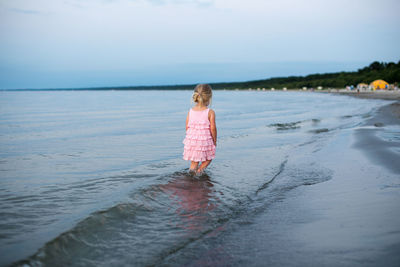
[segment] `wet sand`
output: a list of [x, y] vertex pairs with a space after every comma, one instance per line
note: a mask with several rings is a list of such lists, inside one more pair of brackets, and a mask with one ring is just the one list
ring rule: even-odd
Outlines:
[[[395, 173], [400, 174], [400, 161], [399, 156], [400, 146], [400, 142], [394, 142], [380, 138], [377, 135], [382, 127], [400, 126], [400, 102], [396, 102], [381, 108], [374, 117], [370, 118], [366, 123], [367, 127], [356, 130], [357, 140], [355, 143], [356, 147], [364, 151], [372, 161], [378, 162]], [[400, 134], [398, 133], [398, 138]]]
[[396, 173], [400, 174], [400, 163], [399, 154], [393, 151], [393, 148], [400, 148], [400, 143], [392, 142], [377, 137], [375, 133], [381, 129], [378, 128], [389, 126], [400, 126], [400, 91], [384, 91], [362, 92], [353, 92], [341, 92], [338, 94], [367, 99], [376, 99], [398, 101], [382, 107], [376, 112], [374, 116], [366, 121], [365, 126], [371, 126], [357, 130], [357, 140], [355, 144], [356, 147], [363, 150], [372, 160], [378, 162]]
[[347, 95], [361, 98], [372, 99], [394, 100], [400, 100], [400, 91], [369, 91], [365, 92], [349, 91], [338, 91], [340, 92], [335, 92], [335, 93], [343, 95]]

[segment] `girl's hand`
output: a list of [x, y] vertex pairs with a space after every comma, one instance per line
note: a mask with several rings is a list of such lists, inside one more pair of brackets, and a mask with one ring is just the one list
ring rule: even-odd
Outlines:
[[215, 119], [215, 113], [211, 108], [208, 115], [208, 118], [210, 122], [210, 129], [213, 140], [215, 146], [217, 146], [217, 131]]
[[185, 128], [187, 132], [189, 119], [190, 109], [187, 115], [186, 122], [186, 127]]

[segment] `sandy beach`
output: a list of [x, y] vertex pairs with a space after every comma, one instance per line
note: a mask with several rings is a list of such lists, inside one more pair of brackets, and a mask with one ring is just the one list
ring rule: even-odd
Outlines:
[[364, 91], [358, 92], [355, 90], [351, 91], [345, 91], [333, 92], [335, 93], [343, 95], [355, 96], [356, 97], [370, 99], [374, 99], [393, 100], [400, 100], [400, 91], [388, 91], [384, 90], [378, 91]]
[[393, 125], [400, 126], [400, 91], [376, 91], [374, 92], [362, 92], [358, 93], [350, 92], [343, 92], [339, 94], [362, 98], [398, 101], [382, 107], [378, 111], [374, 116], [366, 121], [366, 126], [370, 126], [372, 128], [358, 129], [357, 134], [358, 138], [355, 144], [358, 148], [362, 149], [372, 160], [380, 163], [396, 173], [400, 174], [400, 168], [399, 155], [392, 150], [396, 144], [376, 137], [375, 133], [377, 129], [373, 128], [374, 127], [378, 128]]
[[348, 91], [334, 92], [333, 94], [345, 95], [359, 98], [364, 99], [376, 99], [398, 101], [383, 107], [374, 115], [376, 116], [367, 122], [371, 124], [377, 123], [377, 121], [387, 124], [400, 124], [400, 91], [387, 91], [381, 90], [383, 91], [356, 92], [352, 91]]

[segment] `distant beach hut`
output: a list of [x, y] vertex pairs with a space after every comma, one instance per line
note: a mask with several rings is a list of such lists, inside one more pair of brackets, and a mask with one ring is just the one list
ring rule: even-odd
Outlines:
[[271, 91], [275, 91], [275, 88], [271, 88]]
[[357, 89], [360, 90], [367, 90], [369, 86], [367, 85], [369, 84], [364, 83], [360, 83], [357, 85]]
[[322, 90], [324, 88], [322, 86], [318, 86], [317, 88], [318, 90]]
[[377, 80], [373, 81], [370, 85], [370, 87], [374, 90], [386, 89], [390, 86], [389, 85], [386, 81], [382, 80]]
[[307, 87], [303, 87], [302, 90], [305, 91], [307, 90]]
[[283, 91], [287, 91], [287, 87], [285, 87], [284, 86]]

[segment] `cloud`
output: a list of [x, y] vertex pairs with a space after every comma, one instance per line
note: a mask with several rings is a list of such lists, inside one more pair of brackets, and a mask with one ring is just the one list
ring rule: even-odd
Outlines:
[[[181, 4], [186, 5], [184, 4], [188, 4], [200, 6], [209, 6], [214, 4], [214, 0], [125, 0], [125, 2], [149, 2], [149, 3], [157, 5]], [[66, 0], [63, 2], [67, 4], [80, 5], [94, 3], [113, 3], [124, 2], [123, 0]]]
[[8, 8], [8, 10], [16, 13], [31, 15], [38, 15], [43, 13], [37, 10], [28, 9], [14, 8]]
[[208, 7], [213, 5], [215, 1], [211, 0], [145, 0], [153, 4], [158, 5], [178, 4], [186, 4], [195, 5], [201, 7]]
[[[67, 5], [79, 8], [83, 8], [90, 4], [110, 4], [120, 2], [117, 0], [64, 0], [63, 3]], [[135, 0], [130, 0], [133, 1]]]

